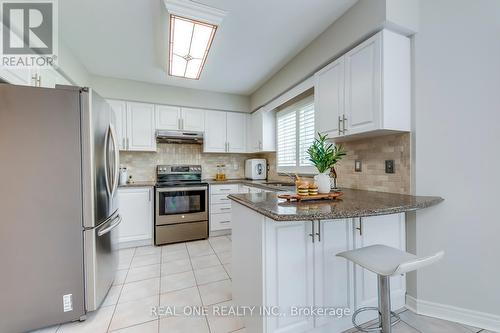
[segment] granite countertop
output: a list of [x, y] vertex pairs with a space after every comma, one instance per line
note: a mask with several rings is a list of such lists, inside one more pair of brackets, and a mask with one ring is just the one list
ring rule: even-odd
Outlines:
[[441, 197], [427, 196], [418, 196], [390, 193], [349, 189], [342, 189], [344, 195], [338, 199], [334, 200], [324, 200], [296, 202], [288, 202], [284, 199], [276, 198], [279, 193], [273, 192], [243, 194], [232, 194], [227, 197], [265, 216], [277, 221], [296, 221], [351, 218], [393, 214], [416, 210], [426, 208], [437, 204], [445, 200]]
[[154, 181], [136, 181], [138, 182], [128, 183], [123, 185], [119, 185], [119, 187], [151, 187], [155, 186], [156, 182]]

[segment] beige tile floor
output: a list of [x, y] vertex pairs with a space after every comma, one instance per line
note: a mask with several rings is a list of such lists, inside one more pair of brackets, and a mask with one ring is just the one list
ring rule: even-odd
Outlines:
[[[215, 316], [211, 314], [198, 316], [156, 316], [151, 313], [151, 307], [168, 305], [178, 307], [197, 305], [209, 308], [215, 305], [230, 305], [232, 300], [231, 283], [231, 236], [219, 236], [207, 240], [156, 247], [149, 246], [120, 250], [119, 268], [113, 285], [99, 310], [89, 314], [86, 321], [66, 324], [35, 331], [39, 333], [105, 333], [109, 332], [124, 333], [227, 333], [231, 332], [244, 333], [245, 329], [240, 319], [235, 317]], [[400, 314], [402, 321], [393, 329], [393, 333], [469, 333], [474, 332], [489, 333], [487, 331], [434, 318], [417, 315], [408, 310]], [[357, 331], [349, 329], [349, 333]]]

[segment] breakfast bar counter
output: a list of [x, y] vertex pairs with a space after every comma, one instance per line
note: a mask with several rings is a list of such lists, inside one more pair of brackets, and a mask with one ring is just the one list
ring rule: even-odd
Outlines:
[[437, 204], [443, 201], [443, 198], [432, 196], [416, 196], [401, 194], [371, 191], [350, 189], [342, 189], [343, 195], [335, 200], [321, 200], [294, 202], [288, 202], [284, 199], [277, 198], [279, 194], [285, 194], [288, 192], [271, 192], [229, 195], [228, 198], [261, 214], [276, 221], [326, 220], [363, 217], [392, 214], [401, 213], [429, 207]]
[[[339, 333], [352, 328], [351, 315], [358, 308], [378, 306], [376, 275], [335, 255], [341, 252], [360, 248], [375, 244], [380, 244], [406, 251], [406, 212], [430, 207], [443, 201], [441, 197], [416, 196], [379, 192], [348, 189], [342, 189], [343, 195], [339, 199], [331, 200], [289, 202], [277, 196], [288, 192], [269, 192], [228, 195], [231, 202], [232, 244], [232, 272], [233, 302], [239, 306], [255, 306], [259, 309], [275, 309], [274, 313], [261, 315], [245, 315], [243, 319], [248, 333], [287, 333], [296, 332], [319, 333]], [[406, 277], [398, 275], [391, 278], [391, 298], [393, 311], [405, 305]], [[360, 323], [376, 318], [376, 311], [367, 311], [357, 316]], [[322, 309], [328, 313], [317, 313], [310, 309]]]

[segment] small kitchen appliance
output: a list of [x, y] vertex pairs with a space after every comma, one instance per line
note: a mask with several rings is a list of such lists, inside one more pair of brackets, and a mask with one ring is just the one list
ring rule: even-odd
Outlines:
[[127, 167], [123, 166], [120, 166], [119, 173], [119, 185], [125, 185], [127, 182], [128, 178], [128, 174]]
[[157, 169], [155, 221], [155, 244], [158, 245], [208, 238], [208, 184], [201, 181], [202, 169], [200, 165], [158, 165]]
[[266, 159], [247, 159], [245, 162], [245, 178], [252, 180], [265, 180], [267, 177], [267, 163]]

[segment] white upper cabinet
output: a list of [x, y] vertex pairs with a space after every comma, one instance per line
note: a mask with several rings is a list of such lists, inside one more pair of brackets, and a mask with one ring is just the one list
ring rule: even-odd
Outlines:
[[410, 119], [411, 109], [411, 73], [410, 42], [408, 38], [387, 30], [383, 30], [351, 50], [344, 55], [315, 74], [315, 99], [316, 131], [327, 133], [330, 137], [342, 139], [352, 136], [382, 134], [397, 131], [411, 131]]
[[226, 152], [227, 148], [226, 133], [226, 112], [220, 111], [206, 111], [205, 116], [205, 129], [203, 147], [204, 145], [204, 152]]
[[181, 115], [181, 107], [162, 105], [156, 105], [156, 129], [167, 130], [176, 130], [180, 129]]
[[381, 66], [381, 36], [378, 34], [376, 38], [372, 38], [350, 51], [345, 56], [345, 88], [346, 86], [345, 111], [346, 119], [343, 119], [343, 129], [349, 134], [361, 133], [381, 128]]
[[156, 151], [156, 143], [155, 132], [156, 128], [155, 115], [155, 107], [153, 104], [129, 102], [118, 100], [107, 100], [113, 110], [114, 116], [114, 124], [117, 134], [117, 138], [120, 150], [139, 151]]
[[246, 143], [247, 121], [247, 114], [230, 112], [206, 110], [205, 115], [204, 142], [203, 152], [218, 152], [241, 153], [245, 153], [247, 145]]
[[108, 104], [109, 103], [114, 114], [114, 124], [117, 136], [120, 151], [121, 150], [126, 150], [127, 144], [127, 115], [126, 102], [119, 100], [107, 100]]
[[227, 149], [228, 152], [237, 153], [242, 153], [246, 152], [246, 127], [247, 115], [242, 113], [228, 112], [227, 115], [226, 133]]
[[341, 57], [315, 74], [315, 90], [314, 94], [315, 102], [315, 122], [316, 132], [327, 134], [331, 137], [341, 134], [342, 117], [344, 116], [344, 57]]
[[155, 126], [155, 112], [153, 104], [131, 102], [127, 102], [127, 140], [128, 138], [127, 150], [140, 151], [156, 151]]
[[181, 113], [182, 114], [181, 121], [181, 130], [203, 132], [205, 129], [205, 110], [192, 108], [182, 108]]
[[260, 152], [267, 151], [265, 152], [276, 151], [276, 116], [274, 111], [266, 111], [261, 108], [250, 115], [248, 139], [248, 152]]
[[165, 130], [171, 130], [204, 131], [205, 123], [205, 111], [201, 109], [189, 108], [183, 108], [174, 106], [162, 105], [156, 105], [156, 129]]

